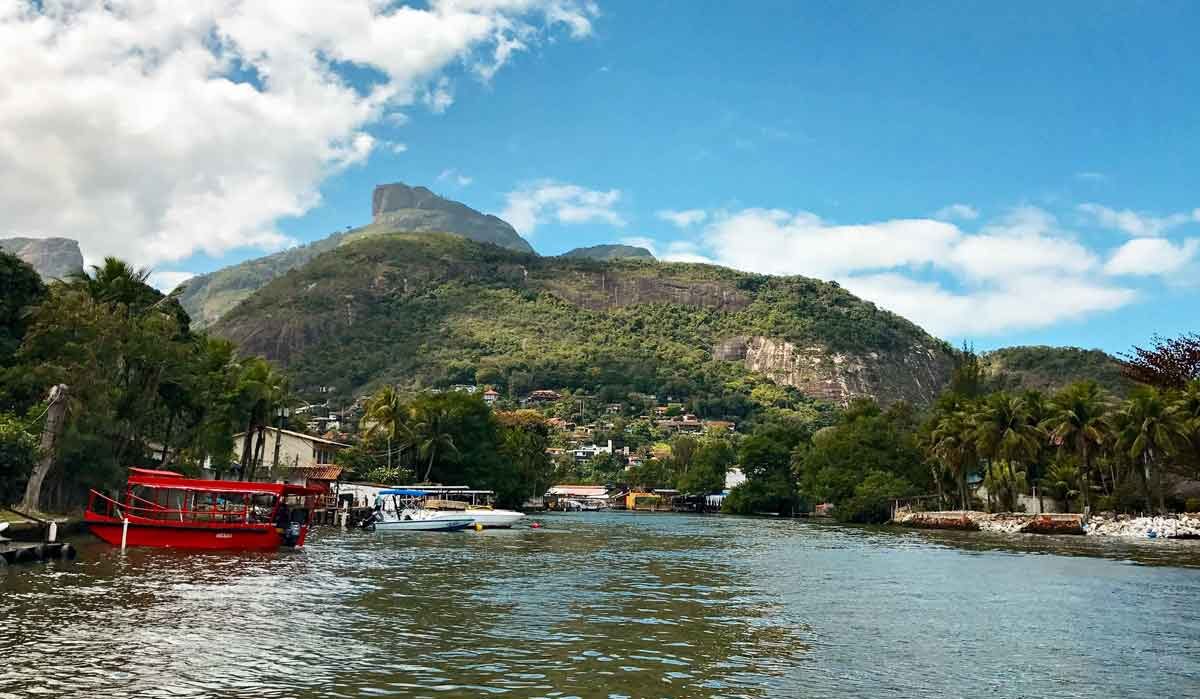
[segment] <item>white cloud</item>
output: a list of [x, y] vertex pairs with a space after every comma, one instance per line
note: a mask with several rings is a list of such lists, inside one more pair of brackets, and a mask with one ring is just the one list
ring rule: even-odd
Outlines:
[[977, 209], [967, 204], [959, 203], [954, 203], [940, 209], [934, 213], [934, 218], [947, 221], [960, 220], [968, 221], [978, 219], [979, 213]]
[[401, 142], [395, 142], [388, 145], [394, 154], [401, 154], [408, 151], [408, 147], [406, 144]]
[[656, 212], [656, 217], [662, 220], [667, 221], [679, 228], [686, 228], [696, 224], [701, 223], [707, 218], [707, 213], [701, 209], [675, 210], [666, 209]]
[[1118, 210], [1094, 203], [1087, 203], [1077, 206], [1080, 212], [1103, 227], [1119, 230], [1136, 237], [1155, 237], [1163, 235], [1173, 229], [1191, 222], [1200, 222], [1200, 208], [1186, 213], [1176, 213], [1161, 217], [1128, 209]]
[[1189, 239], [1177, 245], [1164, 238], [1138, 238], [1128, 241], [1113, 252], [1104, 269], [1108, 274], [1138, 276], [1169, 275], [1182, 269], [1195, 259], [1200, 247], [1200, 239]]
[[1003, 285], [955, 292], [938, 283], [915, 280], [900, 274], [890, 273], [849, 278], [841, 281], [847, 290], [913, 321], [937, 336], [985, 336], [1013, 330], [1050, 326], [1060, 322], [1080, 319], [1092, 313], [1114, 310], [1132, 302], [1136, 295], [1132, 290], [1089, 282], [1084, 278], [1051, 274], [1012, 278]]
[[473, 182], [473, 178], [465, 175], [452, 168], [443, 170], [436, 179], [441, 182], [450, 182], [456, 184], [460, 187], [465, 187], [469, 185]]
[[576, 224], [600, 222], [623, 228], [626, 222], [615, 208], [621, 196], [620, 190], [591, 190], [578, 185], [548, 180], [541, 180], [509, 193], [506, 207], [500, 216], [511, 224], [522, 234], [529, 237], [539, 225], [552, 221], [562, 224]]
[[148, 281], [150, 285], [165, 293], [169, 292], [174, 289], [180, 284], [196, 275], [190, 272], [172, 271], [155, 271], [150, 274]]
[[828, 279], [837, 278], [852, 271], [925, 264], [945, 259], [960, 236], [958, 229], [951, 224], [927, 219], [903, 219], [863, 225], [829, 225], [810, 212], [791, 213], [780, 210], [748, 209], [719, 219], [708, 227], [703, 236], [706, 244], [724, 264], [738, 268], [773, 274], [800, 274]]
[[1035, 207], [1021, 207], [971, 233], [953, 224], [929, 219], [898, 219], [855, 225], [832, 224], [811, 213], [755, 209], [720, 214], [703, 232], [696, 243], [675, 243], [662, 258], [692, 261], [707, 261], [758, 273], [810, 276], [838, 281], [852, 292], [907, 317], [933, 333], [954, 336], [996, 334], [1014, 330], [1043, 327], [1124, 306], [1136, 299], [1136, 293], [1103, 277], [1100, 257], [1079, 243], [1069, 231], [1062, 230], [1054, 216]]
[[[445, 71], [478, 63], [494, 73], [518, 51], [551, 39], [556, 27], [575, 37], [588, 36], [598, 11], [589, 0], [434, 0], [419, 8], [372, 0], [311, 4], [269, 0], [80, 0], [38, 3], [0, 0], [0, 209], [0, 234], [75, 237], [91, 258], [114, 253], [141, 265], [183, 259], [199, 250], [215, 256], [237, 247], [279, 248], [290, 241], [274, 227], [278, 218], [301, 215], [320, 202], [319, 185], [331, 174], [364, 162], [380, 144], [368, 131], [375, 125], [403, 123], [403, 108], [420, 103], [437, 112], [452, 105], [454, 86]], [[351, 85], [342, 72], [348, 66], [372, 80]]]

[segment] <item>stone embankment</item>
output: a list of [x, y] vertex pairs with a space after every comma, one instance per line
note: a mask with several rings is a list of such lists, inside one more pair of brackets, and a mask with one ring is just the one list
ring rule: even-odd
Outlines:
[[976, 511], [939, 511], [935, 512], [898, 512], [893, 522], [907, 527], [931, 529], [977, 531], [1006, 534], [1025, 533], [1052, 534], [1083, 534], [1094, 536], [1141, 538], [1200, 539], [1200, 514], [1196, 513], [1150, 517], [1132, 517], [1124, 515], [1095, 515], [1086, 520], [1079, 514], [1039, 514], [1005, 513], [992, 514]]
[[1105, 515], [1093, 516], [1087, 523], [1086, 531], [1087, 535], [1145, 538], [1200, 539], [1200, 513], [1186, 513], [1184, 514], [1149, 517], [1132, 517], [1124, 515]]

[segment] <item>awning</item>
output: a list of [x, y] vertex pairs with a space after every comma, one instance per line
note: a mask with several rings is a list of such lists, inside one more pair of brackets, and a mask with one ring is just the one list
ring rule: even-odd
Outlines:
[[420, 497], [428, 495], [428, 492], [423, 490], [405, 489], [390, 489], [380, 491], [378, 495], [394, 495], [416, 497]]
[[342, 472], [343, 468], [339, 466], [300, 466], [290, 468], [288, 477], [293, 479], [302, 478], [313, 480], [335, 481], [339, 479]]
[[159, 489], [185, 490], [218, 493], [269, 494], [278, 496], [293, 495], [304, 496], [322, 494], [320, 489], [288, 484], [219, 480], [189, 479], [173, 473], [169, 476], [151, 475], [143, 475], [147, 473], [162, 473], [140, 469], [134, 469], [128, 480], [128, 485]]

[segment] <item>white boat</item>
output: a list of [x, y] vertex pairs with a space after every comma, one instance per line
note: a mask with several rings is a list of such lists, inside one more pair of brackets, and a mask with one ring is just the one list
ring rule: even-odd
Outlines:
[[524, 513], [512, 510], [498, 509], [485, 505], [474, 505], [459, 501], [437, 498], [428, 498], [424, 504], [425, 508], [436, 511], [443, 516], [447, 517], [462, 516], [469, 516], [473, 518], [474, 522], [485, 528], [507, 528], [511, 527], [524, 517]]
[[407, 489], [391, 489], [378, 492], [375, 512], [362, 524], [364, 529], [384, 531], [455, 531], [465, 529], [476, 524], [474, 518], [465, 514], [452, 514], [426, 509], [421, 504], [427, 495], [424, 491]]

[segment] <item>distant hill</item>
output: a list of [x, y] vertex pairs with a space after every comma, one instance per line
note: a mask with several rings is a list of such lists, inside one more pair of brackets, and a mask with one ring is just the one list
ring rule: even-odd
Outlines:
[[1121, 374], [1121, 364], [1116, 358], [1100, 350], [1088, 350], [1070, 347], [1030, 346], [1015, 346], [985, 353], [979, 358], [990, 388], [1010, 390], [1036, 389], [1046, 391], [1055, 391], [1073, 382], [1085, 379], [1093, 379], [1107, 390], [1117, 395], [1127, 395], [1133, 384]]
[[66, 278], [72, 274], [82, 271], [84, 262], [77, 240], [65, 238], [9, 238], [0, 240], [0, 248], [18, 257], [34, 268], [42, 278], [46, 280]]
[[401, 231], [411, 233], [436, 232], [457, 234], [479, 242], [489, 243], [521, 252], [533, 253], [532, 248], [509, 224], [494, 216], [481, 213], [461, 203], [443, 198], [423, 187], [411, 187], [400, 183], [376, 186], [372, 198], [373, 222], [361, 228], [337, 233], [318, 241], [191, 278], [185, 283], [180, 302], [199, 328], [211, 325], [242, 301], [274, 279], [303, 266], [320, 254], [327, 252], [346, 242], [376, 235]]
[[806, 278], [753, 275], [715, 266], [622, 259], [603, 261], [577, 257], [539, 257], [446, 234], [389, 234], [350, 239], [267, 284], [223, 317], [212, 330], [237, 342], [245, 353], [260, 353], [290, 368], [299, 388], [330, 385], [346, 396], [386, 382], [415, 388], [465, 383], [491, 384], [517, 395], [535, 388], [579, 388], [600, 396], [621, 397], [632, 391], [673, 397], [704, 395], [709, 414], [739, 414], [749, 402], [781, 400], [778, 389], [755, 389], [772, 381], [814, 398], [843, 403], [858, 395], [927, 404], [947, 382], [952, 363], [950, 348], [908, 321], [857, 298], [834, 284]]
[[575, 248], [560, 256], [566, 258], [584, 258], [603, 261], [626, 258], [654, 260], [654, 255], [647, 249], [640, 247], [616, 244], [606, 244], [594, 246]]

